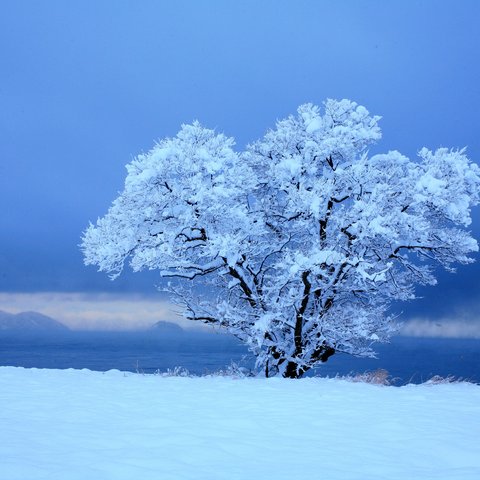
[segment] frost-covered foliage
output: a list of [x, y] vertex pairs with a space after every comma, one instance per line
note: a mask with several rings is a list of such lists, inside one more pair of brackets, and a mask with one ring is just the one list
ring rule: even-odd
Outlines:
[[[466, 157], [464, 150], [420, 150], [418, 161], [413, 161], [395, 151], [369, 157], [367, 148], [381, 137], [378, 119], [355, 102], [327, 100], [323, 111], [311, 104], [301, 105], [297, 115], [278, 122], [275, 128], [240, 154], [233, 150], [235, 141], [198, 124], [184, 125], [175, 138], [163, 140], [148, 153], [137, 157], [129, 166], [124, 189], [105, 216], [85, 231], [82, 244], [86, 264], [94, 264], [114, 277], [120, 274], [127, 259], [134, 270], [158, 269], [163, 277], [185, 280], [170, 284], [168, 288], [184, 306], [187, 318], [221, 326], [248, 344], [266, 375], [297, 376], [339, 351], [362, 356], [372, 356], [371, 343], [387, 340], [395, 329], [393, 318], [387, 312], [391, 301], [413, 299], [415, 285], [435, 284], [433, 269], [437, 264], [451, 270], [454, 263], [470, 264], [469, 254], [479, 248], [465, 227], [471, 223], [470, 208], [480, 202], [480, 168]], [[208, 292], [202, 299], [190, 287], [208, 284]]]

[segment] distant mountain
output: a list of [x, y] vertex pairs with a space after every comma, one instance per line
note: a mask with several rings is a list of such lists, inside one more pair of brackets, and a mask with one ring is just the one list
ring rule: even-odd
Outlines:
[[17, 314], [13, 314], [6, 312], [0, 310], [0, 332], [17, 333], [59, 333], [69, 331], [68, 327], [48, 316], [35, 312], [22, 312]]
[[150, 331], [160, 334], [165, 335], [178, 335], [184, 333], [184, 330], [177, 324], [172, 322], [164, 321], [160, 321], [156, 323], [151, 327], [150, 326]]

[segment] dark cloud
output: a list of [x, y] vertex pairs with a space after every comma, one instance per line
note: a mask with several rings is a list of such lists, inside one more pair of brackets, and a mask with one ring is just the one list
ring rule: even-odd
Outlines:
[[[77, 2], [4, 1], [0, 18], [0, 59], [2, 66], [0, 81], [0, 204], [2, 208], [0, 240], [0, 291], [30, 292], [35, 291], [150, 291], [159, 274], [129, 274], [113, 283], [90, 267], [84, 269], [77, 244], [88, 221], [103, 215], [123, 183], [125, 165], [136, 154], [149, 149], [157, 138], [175, 134], [181, 123], [196, 119], [236, 137], [240, 147], [262, 135], [268, 127], [306, 101], [320, 103], [326, 98], [350, 98], [363, 104], [373, 113], [382, 115], [384, 137], [377, 150], [397, 149], [411, 156], [421, 147], [466, 146], [472, 159], [480, 159], [478, 125], [480, 68], [476, 56], [480, 46], [480, 31], [477, 27], [480, 5], [477, 1], [371, 2], [256, 1], [228, 2], [221, 1], [135, 2], [113, 0]], [[456, 276], [441, 275], [438, 287], [419, 290], [426, 299], [400, 307], [410, 314], [442, 315], [453, 305], [459, 305], [479, 295], [479, 265], [461, 268]], [[480, 212], [476, 212], [472, 230], [480, 238]]]

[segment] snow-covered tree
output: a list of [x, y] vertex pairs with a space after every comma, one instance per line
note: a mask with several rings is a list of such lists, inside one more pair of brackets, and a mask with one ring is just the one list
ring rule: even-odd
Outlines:
[[380, 138], [379, 119], [354, 102], [327, 100], [323, 111], [311, 104], [301, 105], [297, 115], [278, 122], [265, 136], [241, 153], [235, 153], [233, 140], [195, 123], [183, 126], [175, 138], [163, 140], [148, 153], [137, 157], [129, 166], [124, 189], [104, 217], [85, 231], [82, 241], [86, 264], [94, 264], [115, 278], [128, 260], [133, 270], [158, 269], [162, 277], [171, 279], [166, 287], [184, 307], [187, 318], [223, 327], [248, 345], [265, 374], [295, 378], [339, 351], [361, 356], [373, 356], [372, 343], [386, 341], [395, 330], [394, 318], [388, 312], [391, 301], [414, 299], [414, 285], [434, 285], [433, 269], [438, 264], [452, 271], [454, 263], [471, 263], [470, 253], [478, 250], [477, 243], [466, 229], [471, 222], [470, 208], [480, 202], [480, 168], [466, 157], [464, 150], [420, 150], [418, 161], [413, 161], [395, 151], [369, 157], [367, 148]]

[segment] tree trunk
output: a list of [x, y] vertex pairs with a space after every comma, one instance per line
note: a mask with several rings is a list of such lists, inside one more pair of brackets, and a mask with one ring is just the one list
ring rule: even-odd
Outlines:
[[300, 378], [313, 366], [317, 363], [324, 363], [335, 353], [335, 349], [329, 346], [322, 346], [315, 351], [311, 358], [311, 366], [304, 365], [300, 366], [300, 364], [294, 361], [289, 361], [283, 373], [283, 378], [289, 378], [296, 379]]
[[293, 378], [291, 379], [301, 378], [303, 375], [309, 368], [304, 366], [300, 367], [296, 362], [290, 361], [288, 363], [283, 375], [284, 378]]

